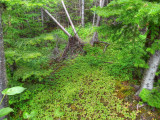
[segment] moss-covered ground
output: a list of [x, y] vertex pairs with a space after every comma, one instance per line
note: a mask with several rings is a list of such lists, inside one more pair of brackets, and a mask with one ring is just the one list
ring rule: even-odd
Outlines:
[[[68, 59], [62, 62], [56, 63], [52, 58], [52, 52], [56, 44], [57, 39], [62, 39], [59, 45], [59, 49], [63, 50], [65, 46], [67, 38], [62, 32], [57, 30], [52, 33], [43, 35], [39, 37], [30, 39], [22, 39], [19, 43], [19, 50], [15, 50], [13, 46], [6, 50], [7, 63], [8, 67], [13, 62], [12, 58], [16, 56], [15, 63], [16, 61], [18, 67], [12, 75], [8, 74], [8, 76], [11, 80], [10, 81], [10, 86], [20, 85], [26, 87], [27, 89], [24, 93], [10, 98], [10, 105], [15, 109], [15, 113], [11, 113], [11, 120], [20, 120], [25, 118], [26, 113], [30, 115], [29, 119], [38, 120], [137, 120], [141, 119], [146, 120], [151, 120], [160, 119], [158, 115], [158, 109], [154, 111], [148, 106], [137, 108], [138, 103], [134, 97], [135, 89], [130, 85], [135, 83], [136, 80], [130, 80], [130, 74], [125, 71], [121, 70], [122, 76], [115, 76], [118, 74], [111, 74], [117, 70], [112, 67], [117, 65], [116, 53], [120, 51], [113, 51], [112, 46], [114, 45], [110, 45], [104, 53], [103, 51], [104, 45], [98, 45], [92, 48], [88, 43], [84, 48], [87, 54], [83, 55], [77, 55], [72, 59]], [[87, 43], [92, 37], [93, 32], [92, 28], [88, 27], [80, 30], [80, 37]], [[5, 40], [6, 45], [10, 46], [9, 40]], [[23, 51], [23, 54], [17, 51]], [[33, 64], [36, 67], [32, 67]]]

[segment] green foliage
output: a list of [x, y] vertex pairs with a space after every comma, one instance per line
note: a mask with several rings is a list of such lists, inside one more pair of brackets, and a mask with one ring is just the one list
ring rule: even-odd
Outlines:
[[[143, 37], [137, 33], [133, 35], [136, 31], [130, 26], [130, 28], [120, 28], [120, 26], [109, 26], [103, 25], [103, 27], [101, 27], [97, 30], [99, 30], [99, 35], [105, 36], [105, 35], [109, 36], [107, 40], [102, 40], [111, 44], [107, 49], [106, 52], [106, 60], [112, 62], [109, 66], [111, 74], [115, 76], [122, 76], [125, 80], [130, 79], [132, 79], [133, 72], [138, 68], [147, 68], [148, 66], [145, 62], [144, 56], [145, 58], [146, 54], [146, 53], [144, 49], [145, 43], [145, 39], [143, 39]], [[128, 76], [125, 75], [129, 74], [128, 75]]]
[[[25, 86], [25, 87], [29, 89], [20, 95], [14, 96], [10, 96], [9, 98], [9, 102], [16, 110], [29, 103], [24, 103], [24, 101], [29, 101], [39, 92], [40, 92], [48, 86], [49, 87], [46, 83], [50, 84], [51, 83], [47, 83], [52, 79], [51, 73], [55, 70], [52, 69], [57, 65], [50, 65], [50, 61], [52, 61], [52, 57], [53, 55], [52, 53], [57, 41], [58, 41], [58, 47], [62, 50], [64, 49], [67, 42], [68, 38], [61, 30], [56, 30], [53, 32], [48, 34], [44, 34], [38, 37], [33, 38], [29, 38], [19, 39], [18, 40], [14, 42], [13, 40], [7, 39], [4, 40], [6, 48], [5, 54], [6, 58], [7, 70], [7, 75], [10, 81], [9, 84], [11, 86], [17, 85], [17, 84]], [[79, 36], [83, 35], [84, 28], [83, 28], [79, 30]], [[86, 31], [91, 29], [91, 28], [88, 24], [88, 27], [86, 27]], [[72, 28], [68, 28], [68, 31], [72, 32]], [[87, 36], [88, 35], [89, 37], [90, 33], [89, 33], [85, 35]], [[44, 83], [45, 81], [45, 85], [43, 85]], [[28, 111], [26, 112], [30, 112], [32, 111]]]
[[[9, 96], [9, 104], [11, 105], [15, 105], [15, 107], [18, 111], [18, 108], [23, 106], [23, 102], [25, 105], [24, 101], [27, 101], [32, 99], [37, 93], [42, 91], [45, 87], [50, 87], [46, 84], [44, 85], [42, 84], [35, 83], [31, 85], [29, 84], [23, 84], [23, 86], [27, 87], [27, 91], [24, 92], [20, 95], [13, 96]], [[13, 81], [12, 85], [15, 84]], [[18, 83], [21, 84], [23, 83]], [[17, 85], [17, 82], [16, 83]]]
[[154, 54], [156, 50], [159, 50], [160, 48], [159, 49], [160, 44], [160, 40], [154, 40], [156, 41], [152, 44], [151, 48], [147, 48], [147, 51], [151, 53], [152, 54]]
[[[54, 32], [47, 34], [42, 34], [41, 36], [33, 38], [27, 38], [15, 40], [8, 39], [4, 39], [4, 43], [6, 47], [5, 53], [7, 68], [8, 77], [10, 80], [17, 81], [29, 82], [34, 81], [36, 82], [45, 80], [51, 73], [53, 71], [51, 66], [49, 65], [52, 60], [54, 46], [55, 47], [57, 43], [61, 51], [65, 48], [68, 38], [63, 32], [59, 30], [55, 30]], [[86, 35], [88, 39], [85, 39], [85, 41], [89, 41], [89, 37], [91, 36], [91, 33], [87, 32], [89, 33], [83, 34], [85, 29], [85, 31], [91, 30], [91, 28], [88, 24], [85, 28], [81, 28], [79, 31], [79, 36], [83, 38], [85, 38]], [[67, 29], [70, 33], [72, 33], [72, 29], [71, 27]]]
[[[69, 62], [68, 61], [67, 66], [66, 66], [61, 70], [54, 75], [54, 84], [52, 87], [45, 89], [37, 94], [26, 106], [22, 106], [24, 110], [29, 111], [33, 109], [37, 109], [38, 110], [38, 114], [37, 115], [34, 119], [46, 119], [50, 118], [55, 119], [61, 118], [61, 119], [65, 118], [70, 119], [79, 119], [77, 118], [84, 119], [86, 118], [91, 119], [135, 119], [136, 115], [136, 111], [131, 111], [123, 105], [122, 100], [119, 100], [114, 92], [115, 81], [113, 77], [109, 77], [106, 73], [107, 72], [100, 67], [91, 67], [86, 58], [89, 56], [81, 56]], [[121, 117], [117, 115], [120, 114], [124, 115], [124, 117]]]
[[[57, 0], [40, 0], [37, 2], [34, 0], [29, 0], [25, 1], [21, 0], [2, 0], [0, 3], [0, 4], [4, 4], [6, 9], [4, 9], [4, 11], [2, 15], [3, 22], [3, 26], [5, 38], [16, 39], [20, 37], [22, 38], [27, 37], [34, 37], [41, 34], [47, 26], [46, 23], [49, 21], [42, 21], [44, 22], [42, 26], [41, 9], [41, 7], [48, 9], [51, 9], [50, 7], [52, 7], [52, 12], [53, 11], [55, 10], [55, 7], [57, 7]], [[49, 6], [48, 5], [49, 3]]]
[[[137, 69], [142, 68], [148, 68], [146, 61], [148, 58], [147, 52], [154, 54], [155, 50], [159, 50], [159, 38], [157, 38], [159, 31], [159, 18], [160, 6], [155, 2], [148, 2], [140, 0], [113, 0], [107, 7], [101, 8], [94, 8], [99, 15], [107, 18], [106, 24], [94, 29], [89, 23], [84, 28], [76, 27], [79, 35], [85, 42], [89, 42], [91, 39], [94, 31], [98, 31], [99, 35], [99, 40], [110, 43], [105, 52], [104, 51], [104, 45], [100, 44], [94, 46], [86, 45], [84, 48], [86, 55], [78, 57], [74, 59], [69, 59], [64, 62], [57, 64], [52, 58], [53, 54], [52, 53], [56, 45], [61, 51], [65, 48], [68, 38], [61, 30], [55, 30], [49, 34], [44, 34], [38, 37], [34, 37], [42, 33], [48, 22], [50, 27], [51, 21], [46, 19], [47, 20], [44, 24], [44, 29], [42, 25], [40, 9], [42, 6], [49, 11], [55, 13], [53, 15], [58, 16], [59, 21], [64, 22], [65, 26], [68, 24], [67, 18], [56, 13], [57, 11], [61, 13], [63, 9], [61, 5], [59, 8], [59, 1], [51, 0], [40, 0], [37, 2], [34, 0], [21, 1], [23, 0], [3, 0], [1, 1], [7, 5], [7, 9], [4, 10], [3, 19], [3, 23], [5, 40], [5, 53], [6, 57], [7, 73], [9, 80], [9, 86], [13, 86], [17, 84], [24, 86], [29, 89], [20, 95], [14, 96], [10, 96], [10, 105], [14, 106], [15, 111], [13, 119], [26, 119], [45, 119], [49, 120], [56, 119], [107, 119], [111, 120], [136, 119], [137, 111], [130, 110], [128, 105], [124, 101], [117, 98], [117, 94], [115, 92], [115, 85], [117, 79], [121, 81], [130, 80], [137, 74]], [[153, 90], [154, 103], [150, 103], [153, 98], [147, 98], [150, 93], [147, 91], [141, 93], [143, 100], [152, 106], [157, 106], [159, 95], [157, 91]], [[76, 24], [79, 23], [80, 17], [76, 17], [78, 12], [72, 12], [78, 9], [73, 7], [73, 3], [66, 0], [66, 5], [71, 8], [69, 11], [72, 19]], [[130, 94], [130, 87], [121, 87], [119, 92], [124, 92], [125, 95]], [[153, 43], [150, 47], [146, 48], [146, 42], [150, 33], [149, 40]], [[86, 11], [87, 16], [86, 21], [89, 20], [90, 15], [92, 14], [91, 11]], [[72, 28], [66, 28], [68, 32], [74, 35]], [[146, 28], [147, 32], [143, 35], [141, 29]], [[87, 0], [89, 4], [93, 0]], [[85, 7], [90, 7], [87, 3]], [[53, 23], [51, 27], [56, 27]]]
[[[2, 16], [3, 21], [4, 37], [8, 39], [16, 39], [20, 37], [20, 38], [33, 37], [38, 36], [44, 32], [53, 30], [54, 29], [57, 27], [56, 23], [52, 20], [43, 12], [44, 16], [42, 21], [42, 15], [41, 8], [47, 9], [54, 17], [58, 16], [57, 20], [62, 22], [60, 23], [64, 26], [67, 26], [68, 24], [68, 19], [62, 15], [60, 14], [65, 11], [64, 10], [63, 8], [60, 0], [38, 0], [38, 2], [34, 0], [26, 0], [28, 1], [20, 0], [1, 0], [0, 3], [0, 4], [4, 4], [6, 9], [4, 9]], [[64, 0], [65, 3], [67, 7], [70, 14], [70, 16], [75, 25], [79, 25], [81, 18], [79, 15], [79, 5], [75, 2], [71, 2], [68, 0]], [[87, 23], [91, 19], [92, 13], [91, 11], [87, 10], [85, 10], [86, 14], [85, 20]], [[89, 0], [86, 0], [85, 3], [85, 9], [90, 8], [90, 3], [91, 5], [93, 1]]]
[[[113, 65], [106, 62], [114, 62], [111, 60], [115, 60], [116, 56], [116, 50], [112, 49], [112, 46], [109, 46], [105, 52], [103, 53], [104, 45], [96, 45], [95, 47], [91, 47], [88, 43], [84, 48], [87, 54], [83, 56], [79, 56], [74, 59], [70, 59], [63, 62], [58, 69], [54, 74], [50, 74], [43, 79], [43, 83], [41, 82], [35, 81], [34, 77], [30, 75], [30, 79], [32, 79], [32, 86], [28, 79], [18, 84], [26, 85], [24, 86], [28, 89], [24, 93], [19, 96], [11, 96], [9, 103], [16, 109], [15, 116], [13, 119], [17, 119], [17, 115], [19, 119], [26, 118], [30, 117], [30, 113], [35, 110], [38, 113], [30, 118], [34, 120], [39, 119], [45, 119], [49, 120], [56, 119], [87, 119], [85, 118], [92, 119], [135, 119], [137, 112], [135, 111], [130, 111], [129, 109], [123, 101], [118, 99], [115, 90], [115, 78], [108, 75], [113, 75], [112, 66]], [[18, 48], [23, 49], [24, 45], [23, 43], [27, 42], [29, 50], [38, 49], [34, 46], [41, 46], [41, 50], [45, 48], [45, 40], [40, 40], [45, 37], [46, 37], [47, 42], [51, 42], [47, 34], [33, 39], [29, 39], [25, 41], [21, 39], [21, 44]], [[87, 27], [79, 30], [79, 36], [85, 40], [83, 41], [88, 41], [91, 37], [91, 33], [87, 33], [83, 36], [83, 32], [88, 30], [92, 31], [93, 29], [88, 25]], [[53, 40], [51, 44], [55, 44], [56, 37], [53, 35], [56, 34], [61, 38], [66, 40], [68, 39], [66, 35], [60, 31], [57, 30], [52, 33]], [[18, 76], [20, 75], [25, 76], [25, 74], [19, 74], [27, 70], [31, 75], [32, 71], [30, 67], [31, 67], [33, 63], [31, 61], [28, 71], [26, 68], [22, 70], [19, 66], [13, 76]], [[22, 55], [22, 58], [14, 61], [22, 62], [23, 64], [16, 64], [21, 66], [23, 69], [28, 63], [28, 57], [25, 61]], [[35, 58], [29, 57], [29, 61], [35, 59], [38, 61], [49, 52], [43, 53], [45, 52], [37, 51], [43, 55]], [[60, 49], [64, 49], [66, 42], [60, 43], [63, 45], [58, 45]], [[19, 112], [23, 112], [23, 116], [19, 116]], [[48, 50], [51, 50], [50, 46], [47, 46]], [[9, 51], [6, 56], [11, 55]], [[54, 64], [49, 67], [54, 68]], [[115, 76], [121, 80], [125, 80], [119, 78], [119, 76]], [[24, 54], [25, 57], [29, 55], [28, 54]], [[69, 27], [68, 31], [72, 31]], [[41, 63], [43, 67], [45, 63]], [[12, 56], [8, 59], [14, 58]], [[40, 76], [37, 76], [39, 80]]]
[[[126, 72], [122, 75], [124, 75], [128, 73], [134, 73], [133, 76], [137, 76], [134, 71], [137, 69], [142, 68], [148, 68], [148, 66], [146, 62], [148, 58], [149, 54], [147, 52], [153, 53], [154, 55], [155, 51], [159, 49], [159, 41], [158, 37], [159, 33], [159, 27], [160, 23], [158, 22], [160, 18], [159, 16], [160, 6], [158, 3], [154, 2], [149, 2], [141, 0], [112, 0], [106, 7], [102, 8], [92, 8], [92, 10], [94, 10], [101, 16], [107, 18], [107, 19], [106, 23], [108, 24], [103, 25], [97, 29], [102, 36], [107, 36], [108, 39], [105, 41], [111, 43], [113, 47], [111, 51], [114, 51], [117, 56], [115, 59], [117, 59], [116, 64], [113, 64], [113, 68], [112, 73], [114, 74], [116, 70], [118, 76], [122, 74], [121, 71]], [[130, 74], [128, 79], [133, 77]], [[151, 46], [146, 46], [149, 42]]]
[[144, 89], [141, 91], [139, 95], [143, 101], [143, 102], [147, 102], [148, 104], [148, 105], [158, 108], [160, 108], [160, 93], [159, 88], [155, 88], [151, 90]]
[[56, 117], [60, 117], [64, 115], [64, 112], [60, 112], [60, 108], [57, 108], [54, 112], [54, 116]]
[[37, 19], [34, 18], [38, 18], [40, 15], [39, 9], [38, 8], [35, 12], [31, 12], [36, 8], [33, 8], [29, 10], [25, 7], [21, 7], [17, 4], [13, 6], [15, 7], [10, 9], [5, 10], [3, 14], [2, 15], [3, 22], [3, 26], [5, 38], [12, 39], [16, 39], [20, 37], [31, 37], [39, 35], [40, 32], [41, 34], [42, 29], [43, 29], [40, 22], [37, 22], [41, 20]]
[[[2, 91], [3, 96], [4, 95], [1, 101], [0, 102], [0, 106], [3, 100], [6, 95], [14, 95], [22, 93], [26, 88], [25, 88], [18, 86], [17, 87], [7, 88]], [[14, 111], [12, 108], [8, 107], [0, 109], [0, 118], [9, 114], [9, 113]]]
[[[12, 46], [8, 47], [5, 53], [7, 60], [8, 76], [9, 78], [17, 81], [20, 80], [24, 81], [29, 80], [37, 80], [41, 81], [53, 71], [49, 68], [49, 62], [52, 51], [54, 47], [55, 41], [51, 33], [47, 35], [43, 35], [40, 37], [35, 38], [31, 39], [20, 39], [17, 41], [13, 41], [9, 44], [15, 44]], [[41, 46], [45, 46], [43, 47], [41, 49]]]
[[9, 107], [4, 108], [0, 109], [0, 118], [4, 116], [10, 114], [8, 113], [13, 112], [13, 109]]
[[18, 86], [16, 87], [8, 88], [2, 91], [2, 94], [5, 95], [14, 95], [22, 93], [26, 88]]
[[36, 116], [37, 112], [36, 111], [32, 111], [30, 114], [27, 112], [23, 112], [23, 118], [26, 119], [31, 119]]

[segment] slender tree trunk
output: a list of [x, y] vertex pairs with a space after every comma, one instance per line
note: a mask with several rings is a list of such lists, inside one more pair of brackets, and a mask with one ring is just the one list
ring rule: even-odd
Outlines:
[[109, 4], [109, 0], [106, 0], [106, 4]]
[[84, 22], [84, 0], [82, 0], [82, 10], [81, 23], [84, 28], [85, 23]]
[[63, 6], [67, 16], [72, 28], [75, 35], [78, 39], [79, 39], [78, 35], [72, 21], [68, 12], [65, 5], [63, 0], [61, 0]]
[[[0, 6], [0, 102], [2, 100], [3, 96], [1, 93], [6, 87], [7, 85], [6, 73], [5, 62], [4, 50], [3, 37], [2, 21], [2, 16], [1, 18], [2, 13], [1, 4]], [[7, 107], [8, 106], [8, 102], [7, 97], [5, 97], [1, 105], [0, 104], [0, 109], [4, 107]], [[0, 117], [0, 120], [4, 119], [3, 118], [1, 119]]]
[[[95, 24], [96, 14], [96, 12], [94, 12], [93, 17], [93, 22], [92, 26], [96, 25]], [[94, 3], [96, 7], [97, 2], [98, 1], [94, 0]]]
[[[101, 17], [99, 16], [98, 15], [96, 26], [99, 26], [100, 25], [100, 21]], [[105, 0], [100, 0], [100, 7], [102, 8], [104, 6]]]
[[[82, 7], [82, 6], [81, 2], [83, 1], [79, 0], [79, 10], [80, 12], [79, 13], [80, 19], [82, 15], [82, 9], [81, 11]], [[80, 20], [80, 25], [81, 23], [81, 19]]]
[[41, 19], [43, 31], [44, 33], [44, 13], [42, 7], [41, 9]]
[[159, 50], [155, 52], [155, 54], [150, 57], [149, 62], [149, 68], [145, 70], [147, 71], [144, 72], [144, 76], [142, 81], [140, 90], [136, 93], [136, 95], [140, 95], [139, 94], [143, 88], [149, 89], [149, 90], [153, 89], [153, 85], [156, 72], [160, 63], [160, 50]]
[[71, 36], [68, 31], [66, 31], [64, 27], [51, 15], [47, 10], [44, 10], [47, 15], [55, 22], [56, 22], [56, 24], [60, 27], [63, 32], [64, 30], [64, 32], [68, 37], [72, 37]]
[[93, 18], [93, 22], [92, 26], [96, 25], [95, 24], [96, 13], [94, 11]]

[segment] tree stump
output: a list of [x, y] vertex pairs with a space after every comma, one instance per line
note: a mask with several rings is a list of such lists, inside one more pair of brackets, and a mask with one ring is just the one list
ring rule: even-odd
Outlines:
[[83, 49], [84, 44], [75, 36], [71, 37], [70, 36], [67, 46], [65, 48], [61, 58], [61, 60], [63, 60], [69, 57], [70, 56], [72, 56], [78, 53], [83, 53], [84, 52]]

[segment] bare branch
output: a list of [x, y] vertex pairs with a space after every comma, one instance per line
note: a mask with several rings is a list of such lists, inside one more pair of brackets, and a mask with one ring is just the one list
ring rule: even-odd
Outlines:
[[68, 37], [72, 37], [71, 36], [68, 32], [69, 31], [66, 31], [64, 27], [51, 15], [45, 8], [44, 10], [47, 14], [47, 16], [48, 14], [55, 23], [56, 21], [56, 23], [65, 33]]
[[79, 39], [79, 38], [76, 31], [72, 21], [67, 10], [63, 0], [61, 0], [63, 6], [69, 21], [74, 32], [74, 33], [78, 39]]

